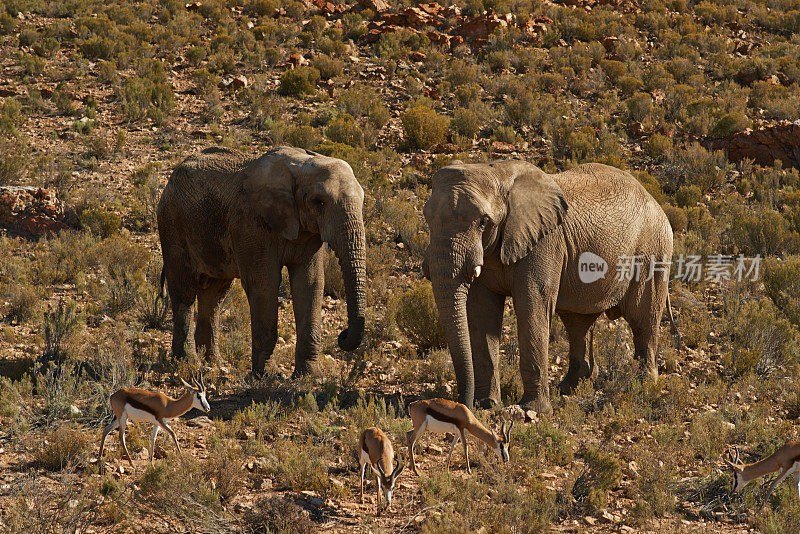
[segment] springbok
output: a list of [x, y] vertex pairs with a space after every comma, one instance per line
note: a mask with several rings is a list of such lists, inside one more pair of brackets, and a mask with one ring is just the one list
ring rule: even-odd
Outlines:
[[426, 430], [436, 433], [453, 433], [454, 437], [447, 460], [447, 466], [449, 470], [451, 456], [456, 445], [459, 441], [463, 443], [467, 472], [471, 474], [466, 435], [467, 430], [471, 434], [487, 444], [496, 454], [502, 462], [507, 462], [509, 458], [508, 447], [510, 440], [510, 432], [514, 422], [506, 429], [504, 420], [501, 429], [501, 437], [496, 436], [494, 432], [486, 428], [465, 405], [446, 399], [436, 398], [427, 400], [421, 400], [414, 402], [409, 405], [408, 411], [413, 423], [413, 429], [407, 433], [407, 437], [411, 467], [415, 474], [419, 474], [416, 468], [413, 451], [416, 441]]
[[[402, 473], [404, 466], [395, 458], [393, 448], [390, 440], [382, 430], [376, 427], [369, 427], [362, 432], [359, 441], [359, 457], [361, 480], [361, 488], [360, 497], [363, 504], [365, 469], [368, 463], [376, 475], [376, 494], [377, 508], [379, 511], [382, 491], [387, 501], [386, 509], [390, 507], [397, 477]], [[390, 474], [385, 474], [387, 469], [391, 469]]]
[[772, 492], [788, 475], [795, 473], [798, 493], [800, 496], [800, 448], [800, 441], [790, 441], [769, 456], [759, 461], [749, 464], [738, 464], [738, 458], [734, 458], [737, 463], [724, 459], [731, 468], [734, 476], [733, 487], [733, 492], [740, 492], [749, 482], [774, 472], [778, 472], [778, 476], [771, 484], [759, 508], [763, 508]]
[[180, 455], [181, 450], [174, 432], [170, 426], [169, 421], [184, 414], [193, 408], [208, 412], [210, 407], [206, 398], [206, 389], [201, 376], [200, 380], [193, 378], [191, 385], [182, 378], [180, 380], [186, 391], [180, 398], [174, 399], [160, 392], [131, 388], [123, 388], [111, 395], [110, 400], [111, 407], [115, 417], [103, 430], [98, 461], [102, 462], [104, 446], [107, 435], [115, 429], [119, 428], [121, 444], [129, 462], [133, 466], [132, 460], [127, 447], [125, 436], [127, 421], [137, 422], [141, 421], [153, 423], [153, 430], [150, 443], [149, 460], [152, 464], [156, 437], [160, 427], [171, 437]]

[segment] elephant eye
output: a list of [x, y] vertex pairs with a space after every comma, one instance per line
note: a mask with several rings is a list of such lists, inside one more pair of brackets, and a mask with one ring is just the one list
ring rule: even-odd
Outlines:
[[315, 208], [319, 210], [320, 210], [325, 207], [325, 200], [321, 198], [317, 197], [313, 198], [312, 198], [311, 202], [314, 207]]
[[489, 219], [488, 215], [483, 215], [485, 216], [482, 216], [479, 222], [479, 226], [481, 229], [485, 229], [488, 225], [489, 223]]

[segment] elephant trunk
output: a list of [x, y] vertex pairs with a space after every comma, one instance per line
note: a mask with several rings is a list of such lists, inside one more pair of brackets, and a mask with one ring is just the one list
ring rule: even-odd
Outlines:
[[455, 371], [460, 402], [471, 408], [473, 408], [475, 384], [466, 308], [468, 289], [467, 285], [451, 277], [444, 278], [432, 271], [432, 286], [439, 315], [445, 332]]
[[365, 327], [366, 287], [366, 251], [365, 230], [363, 222], [360, 216], [347, 215], [339, 227], [335, 241], [335, 250], [343, 276], [347, 306], [348, 320], [348, 327], [338, 335], [338, 344], [341, 349], [347, 351], [353, 351], [360, 345], [363, 337]]

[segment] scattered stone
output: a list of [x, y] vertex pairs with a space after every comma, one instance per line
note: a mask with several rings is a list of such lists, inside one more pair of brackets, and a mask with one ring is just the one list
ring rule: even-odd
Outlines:
[[77, 217], [71, 211], [66, 209], [63, 203], [58, 199], [54, 190], [32, 187], [2, 186], [0, 190], [0, 230], [4, 229], [10, 236], [18, 236], [33, 239], [75, 226]]
[[525, 421], [527, 422], [531, 422], [535, 423], [539, 421], [539, 417], [537, 412], [534, 410], [527, 410], [525, 413]]
[[237, 90], [245, 88], [248, 86], [248, 79], [243, 75], [238, 75], [236, 76], [223, 78], [221, 83], [221, 87], [225, 89], [230, 89]]
[[520, 405], [512, 405], [503, 409], [501, 413], [508, 418], [517, 421], [525, 421], [525, 412]]
[[382, 13], [391, 9], [390, 4], [384, 0], [357, 0], [360, 6], [365, 9], [370, 9], [376, 13]]
[[201, 428], [214, 428], [214, 423], [210, 418], [206, 416], [200, 416], [190, 419], [185, 424], [190, 427]]

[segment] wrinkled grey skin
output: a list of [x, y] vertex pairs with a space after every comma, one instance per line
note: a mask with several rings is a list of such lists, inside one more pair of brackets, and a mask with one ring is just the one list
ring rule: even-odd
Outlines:
[[[432, 235], [423, 266], [423, 274], [430, 279], [455, 368], [460, 402], [471, 407], [476, 398], [483, 407], [500, 402], [499, 347], [505, 299], [511, 295], [518, 321], [520, 369], [524, 390], [522, 406], [545, 413], [551, 412], [548, 377], [548, 343], [551, 318], [556, 312], [564, 323], [570, 344], [569, 369], [559, 387], [564, 394], [573, 390], [580, 379], [596, 376], [596, 365], [586, 357], [590, 349], [587, 333], [598, 316], [604, 312], [611, 318], [624, 317], [633, 330], [635, 351], [645, 373], [657, 377], [656, 356], [660, 319], [668, 297], [668, 273], [658, 272], [647, 282], [647, 264], [639, 281], [615, 280], [619, 257], [638, 255], [670, 259], [673, 245], [672, 229], [661, 207], [631, 174], [606, 165], [586, 164], [553, 176], [524, 161], [508, 160], [484, 164], [451, 163], [434, 176], [432, 193], [423, 210]], [[578, 257], [586, 250], [601, 256], [610, 266], [604, 278], [587, 284], [579, 279]]]
[[[252, 335], [252, 371], [255, 376], [263, 375], [266, 360], [272, 355], [277, 339], [278, 296], [282, 267], [288, 267], [296, 326], [295, 375], [307, 373], [321, 348], [321, 307], [324, 283], [322, 242], [328, 243], [336, 254], [342, 269], [347, 302], [348, 326], [339, 336], [339, 346], [345, 350], [355, 350], [363, 338], [365, 310], [365, 237], [362, 210], [364, 194], [349, 165], [343, 161], [300, 149], [278, 146], [255, 160], [249, 160], [239, 152], [221, 148], [207, 149], [177, 166], [163, 192], [158, 207], [158, 225], [164, 263], [162, 286], [165, 278], [171, 300], [174, 322], [172, 348], [173, 358], [204, 351], [209, 357], [218, 355], [218, 326], [219, 304], [235, 278], [240, 278], [250, 306]], [[194, 340], [190, 334], [190, 309], [196, 298], [198, 303]]]

